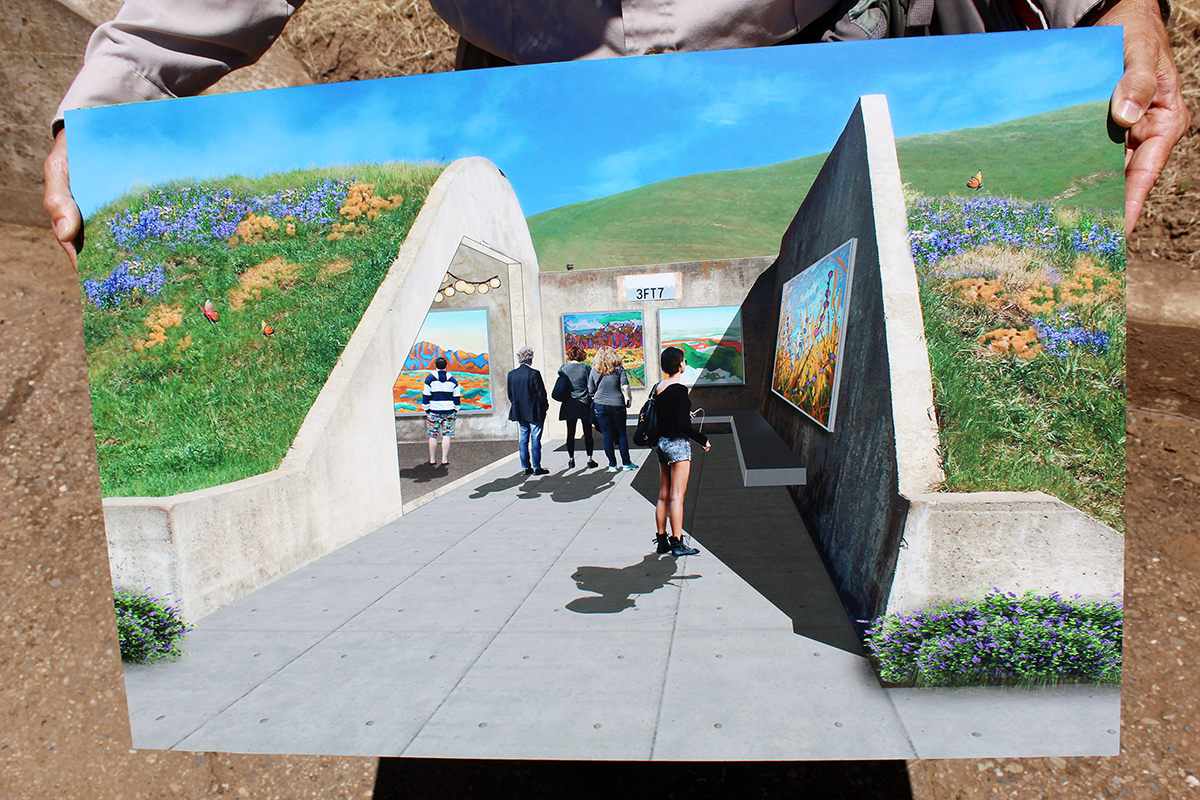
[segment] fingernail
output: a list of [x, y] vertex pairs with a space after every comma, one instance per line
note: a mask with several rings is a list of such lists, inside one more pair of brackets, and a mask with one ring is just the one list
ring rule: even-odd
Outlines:
[[62, 240], [67, 236], [70, 229], [70, 223], [66, 218], [61, 218], [55, 222], [54, 227], [56, 237]]
[[1123, 120], [1132, 125], [1141, 119], [1144, 113], [1140, 105], [1131, 100], [1127, 100], [1120, 103], [1117, 109], [1117, 113]]

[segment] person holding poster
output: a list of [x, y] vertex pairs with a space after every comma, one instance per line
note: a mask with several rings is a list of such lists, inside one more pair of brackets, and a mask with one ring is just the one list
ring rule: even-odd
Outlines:
[[[972, 0], [897, 3], [844, 0], [770, 0], [711, 0], [689, 3], [633, 3], [614, 0], [519, 0], [510, 4], [471, 3], [460, 0], [430, 0], [433, 8], [461, 36], [456, 69], [616, 56], [930, 34], [953, 34], [1117, 24], [1124, 26], [1125, 72], [1111, 95], [1110, 116], [1115, 129], [1126, 129], [1126, 228], [1131, 232], [1148, 194], [1190, 122], [1165, 25], [1170, 13], [1169, 0], [1015, 0], [1000, 3]], [[69, 109], [199, 94], [232, 70], [256, 62], [270, 46], [303, 0], [246, 0], [234, 3], [179, 4], [161, 0], [127, 0], [113, 21], [98, 26], [89, 43], [83, 67], [59, 107], [50, 129], [56, 140], [45, 162], [44, 204], [57, 237], [74, 267], [83, 239], [82, 217], [71, 195], [62, 113]]]

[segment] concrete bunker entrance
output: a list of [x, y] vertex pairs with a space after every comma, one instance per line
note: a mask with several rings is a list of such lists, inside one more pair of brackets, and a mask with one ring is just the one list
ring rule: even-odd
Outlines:
[[[507, 372], [516, 366], [515, 351], [526, 341], [523, 264], [484, 243], [463, 236], [428, 307], [422, 329], [411, 346], [402, 371], [392, 388], [402, 501], [406, 506], [515, 451], [515, 439], [508, 427], [503, 384]], [[449, 452], [449, 467], [441, 466], [442, 450], [439, 438], [435, 465], [429, 459], [427, 417], [421, 406], [424, 381], [439, 355], [448, 359], [448, 370], [459, 383], [461, 396]]]

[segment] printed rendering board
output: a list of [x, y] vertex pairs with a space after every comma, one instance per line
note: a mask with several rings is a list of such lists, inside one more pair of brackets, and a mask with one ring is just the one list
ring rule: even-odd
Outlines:
[[[1105, 671], [1066, 685], [1000, 686], [962, 660], [967, 689], [916, 687], [914, 657], [936, 673], [938, 648], [959, 646], [927, 636], [898, 644], [899, 679], [866, 657], [863, 627], [886, 624], [883, 611], [846, 612], [861, 573], [903, 563], [907, 576], [970, 577], [936, 599], [977, 602], [993, 586], [1073, 597], [1073, 586], [1035, 578], [1034, 567], [1101, 575], [1119, 592], [1123, 511], [1123, 152], [1105, 134], [1106, 103], [1123, 68], [1119, 28], [686, 53], [453, 73], [117, 106], [67, 114], [73, 188], [88, 225], [80, 269], [86, 349], [113, 581], [178, 600], [191, 630], [177, 659], [125, 668], [134, 747], [182, 750], [492, 759], [736, 760], [968, 758], [1113, 754], [1119, 749], [1119, 605], [1101, 609]], [[735, 329], [742, 362], [697, 372], [692, 406], [760, 416], [759, 431], [788, 457], [824, 447], [806, 467], [810, 489], [835, 468], [864, 484], [844, 505], [796, 505], [804, 487], [743, 486], [735, 437], [705, 428], [713, 449], [693, 448], [685, 525], [698, 557], [659, 556], [650, 537], [660, 488], [657, 458], [635, 448], [630, 473], [588, 468], [579, 441], [570, 467], [555, 402], [545, 419], [542, 476], [518, 468], [503, 378], [524, 343], [550, 389], [568, 342], [619, 347], [641, 404], [656, 343], [731, 352]], [[899, 498], [928, 513], [963, 508], [973, 536], [865, 506], [898, 499], [889, 449], [858, 446], [857, 433], [891, 436], [891, 386], [915, 386], [916, 367], [892, 382], [895, 351], [925, 365], [924, 450], [946, 479], [920, 482], [930, 494]], [[435, 350], [450, 351], [479, 408], [460, 420], [447, 467], [430, 465], [425, 441], [397, 440], [401, 429], [423, 431], [412, 392]], [[428, 310], [448, 272], [467, 281], [500, 280], [487, 309]], [[678, 273], [674, 298], [630, 301], [619, 277]], [[839, 517], [864, 535], [821, 551], [815, 511]], [[1077, 551], [1036, 525], [1051, 512], [1091, 539]], [[782, 271], [781, 241], [790, 228], [821, 244]], [[1025, 430], [996, 424], [993, 407], [1028, 401]], [[1041, 497], [1038, 513], [1019, 513], [1013, 495]], [[841, 354], [837, 327], [868, 347]], [[971, 505], [1002, 491], [1003, 511]], [[829, 579], [834, 551], [853, 563]], [[877, 310], [900, 296], [909, 316]], [[896, 596], [885, 581], [867, 599]], [[890, 340], [877, 326], [908, 324]]]
[[487, 309], [454, 309], [429, 312], [393, 389], [396, 416], [422, 414], [421, 401], [425, 378], [435, 367], [435, 361], [439, 356], [447, 358], [447, 369], [459, 382], [462, 394], [459, 414], [492, 411], [492, 382], [490, 374], [488, 323]]
[[617, 311], [612, 312], [572, 313], [563, 315], [562, 321], [564, 353], [574, 345], [581, 348], [588, 354], [584, 362], [590, 366], [598, 348], [606, 346], [613, 347], [620, 355], [631, 387], [645, 387], [645, 359], [643, 315], [641, 311]]
[[772, 391], [830, 432], [834, 430], [847, 320], [853, 279], [856, 241], [852, 239], [785, 283], [782, 294], [772, 384]]
[[741, 385], [745, 383], [741, 310], [740, 306], [661, 309], [658, 316], [660, 351], [670, 346], [682, 349], [685, 355], [684, 382], [692, 386]]

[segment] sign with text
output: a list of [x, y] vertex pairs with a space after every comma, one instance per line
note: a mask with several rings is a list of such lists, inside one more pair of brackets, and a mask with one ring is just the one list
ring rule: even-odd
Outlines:
[[624, 294], [626, 301], [631, 302], [669, 300], [677, 299], [677, 289], [680, 273], [666, 273], [622, 276], [619, 280], [619, 287], [618, 294]]

